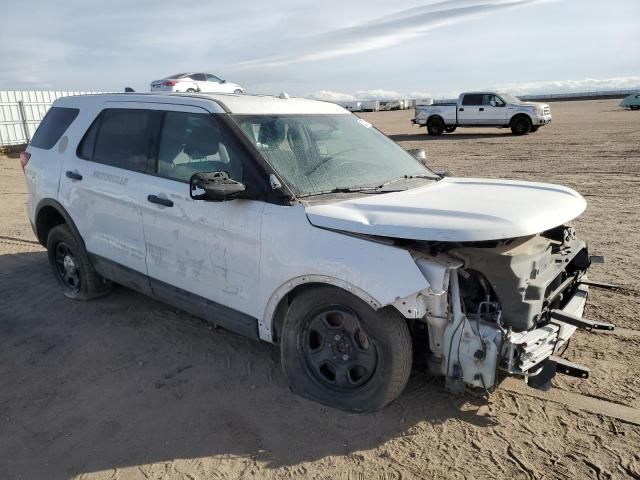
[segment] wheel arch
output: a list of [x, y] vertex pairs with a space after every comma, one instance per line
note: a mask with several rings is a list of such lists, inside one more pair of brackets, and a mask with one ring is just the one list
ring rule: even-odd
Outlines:
[[84, 241], [71, 217], [64, 207], [58, 201], [49, 198], [45, 198], [38, 203], [35, 216], [35, 233], [40, 244], [46, 247], [49, 232], [55, 227], [62, 224], [66, 224], [69, 228], [76, 239], [85, 247]]
[[446, 122], [442, 116], [442, 115], [438, 113], [434, 113], [427, 118], [426, 124], [435, 119], [438, 119], [442, 121], [445, 126], [446, 126]]
[[527, 113], [523, 112], [516, 112], [509, 120], [509, 126], [512, 126], [514, 122], [515, 121], [519, 118], [524, 117], [526, 117], [533, 126], [533, 120], [531, 116]]
[[266, 306], [263, 317], [259, 321], [258, 327], [260, 339], [272, 343], [279, 343], [285, 317], [292, 300], [300, 293], [319, 286], [330, 286], [343, 290], [366, 303], [375, 311], [387, 308], [391, 308], [395, 310], [406, 319], [415, 319], [422, 318], [427, 312], [426, 307], [425, 296], [429, 294], [428, 290], [429, 286], [428, 281], [426, 290], [419, 290], [405, 296], [397, 296], [393, 301], [386, 303], [382, 302], [364, 290], [344, 280], [330, 276], [329, 275], [305, 275], [296, 277], [286, 282], [273, 292]]

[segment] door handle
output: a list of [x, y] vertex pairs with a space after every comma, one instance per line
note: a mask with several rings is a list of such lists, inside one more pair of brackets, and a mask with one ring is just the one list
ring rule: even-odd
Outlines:
[[168, 207], [173, 207], [173, 201], [170, 200], [165, 198], [161, 198], [155, 195], [148, 195], [147, 200], [151, 203], [162, 205]]
[[459, 108], [459, 111], [464, 111], [464, 108]]
[[479, 108], [479, 111], [484, 111], [484, 108], [480, 107], [482, 108]]
[[72, 171], [66, 171], [66, 177], [71, 179], [74, 180], [81, 181], [83, 178], [84, 177], [80, 174]]

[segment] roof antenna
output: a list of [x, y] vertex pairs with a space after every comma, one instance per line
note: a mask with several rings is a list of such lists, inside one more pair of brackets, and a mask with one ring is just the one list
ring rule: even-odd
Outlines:
[[286, 92], [282, 92], [278, 97], [278, 98], [283, 99], [289, 99], [290, 97]]

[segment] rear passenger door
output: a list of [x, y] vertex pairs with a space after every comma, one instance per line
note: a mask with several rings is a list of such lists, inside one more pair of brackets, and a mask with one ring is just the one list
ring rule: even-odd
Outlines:
[[261, 221], [264, 201], [237, 199], [220, 202], [191, 200], [189, 192], [189, 180], [194, 173], [208, 171], [226, 171], [231, 178], [245, 182], [250, 190], [256, 184], [247, 178], [248, 156], [235, 138], [215, 116], [198, 107], [164, 105], [156, 107], [164, 109], [162, 125], [159, 135], [157, 156], [151, 173], [139, 187], [143, 196], [142, 211], [147, 248], [147, 267], [153, 292], [156, 296], [166, 299], [188, 311], [194, 311], [193, 306], [203, 305], [202, 298], [252, 316], [256, 315], [254, 301], [257, 297], [259, 270]]
[[463, 125], [477, 124], [479, 110], [482, 102], [482, 94], [467, 94], [463, 96], [462, 105], [458, 105], [458, 124]]
[[149, 290], [144, 278], [146, 274], [146, 248], [143, 230], [139, 185], [145, 177], [155, 151], [154, 132], [158, 129], [161, 116], [156, 112], [147, 110], [123, 108], [121, 103], [107, 103], [85, 134], [76, 151], [69, 154], [65, 159], [59, 187], [59, 201], [71, 215], [96, 265], [113, 270], [117, 264], [118, 281], [121, 274], [131, 273], [131, 286], [144, 291]]

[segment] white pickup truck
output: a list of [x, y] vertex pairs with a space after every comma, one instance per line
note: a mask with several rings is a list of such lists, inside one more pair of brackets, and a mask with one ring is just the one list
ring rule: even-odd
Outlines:
[[457, 103], [443, 103], [426, 106], [417, 106], [412, 124], [420, 126], [426, 126], [430, 135], [439, 135], [445, 132], [450, 133], [455, 131], [457, 127], [487, 127], [510, 128], [515, 135], [524, 135], [536, 131], [542, 126], [551, 122], [552, 118], [549, 105], [542, 103], [523, 102], [510, 94], [487, 92], [466, 92], [459, 96]]

